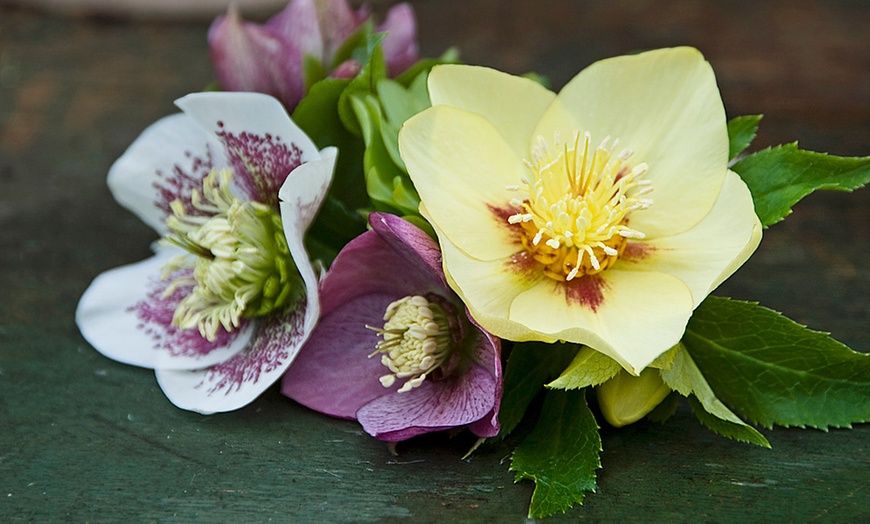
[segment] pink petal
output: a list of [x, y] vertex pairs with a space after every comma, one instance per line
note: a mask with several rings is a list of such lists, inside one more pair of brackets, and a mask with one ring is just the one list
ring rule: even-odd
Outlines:
[[352, 35], [368, 17], [368, 9], [362, 8], [355, 13], [346, 0], [321, 0], [318, 4], [318, 10], [320, 25], [324, 40], [324, 63], [327, 67], [331, 66], [335, 54], [348, 37]]
[[237, 10], [231, 6], [227, 15], [216, 19], [209, 30], [208, 37], [211, 59], [219, 82], [224, 89], [230, 91], [252, 91], [268, 94], [276, 97], [289, 108], [296, 107], [303, 94], [302, 52], [272, 30], [254, 23], [246, 22], [241, 19]]
[[383, 23], [377, 28], [377, 32], [386, 32], [387, 36], [382, 43], [382, 48], [390, 77], [396, 76], [419, 60], [416, 30], [416, 21], [413, 9], [408, 3], [394, 5], [389, 11]]
[[164, 266], [179, 250], [165, 249], [145, 261], [111, 270], [98, 276], [84, 293], [76, 310], [76, 321], [82, 334], [94, 348], [107, 357], [128, 364], [150, 368], [181, 369], [194, 369], [212, 365], [232, 357], [248, 346], [253, 330], [247, 323], [232, 333], [221, 331], [213, 343], [203, 338], [196, 329], [181, 330], [171, 325], [172, 314], [186, 289], [180, 289], [166, 298], [162, 296], [170, 281], [160, 279]]
[[393, 294], [374, 293], [361, 296], [339, 305], [332, 313], [323, 317], [283, 379], [282, 390], [283, 394], [310, 408], [329, 415], [344, 418], [353, 418], [358, 409], [375, 398], [388, 394], [395, 394], [398, 384], [389, 389], [383, 387], [377, 378], [390, 372], [380, 361], [378, 356], [367, 358], [375, 349], [379, 338], [374, 331], [367, 329], [366, 325], [382, 325], [384, 312], [387, 306], [399, 297]]
[[438, 381], [425, 381], [418, 387], [406, 392], [382, 396], [363, 406], [357, 413], [357, 418], [366, 432], [382, 440], [397, 441], [404, 440], [423, 433], [467, 425], [480, 419], [493, 411], [498, 385], [490, 372], [480, 366], [474, 365], [464, 373]]
[[325, 53], [324, 46], [324, 39], [320, 26], [317, 8], [315, 0], [292, 0], [284, 9], [267, 22], [266, 27], [286, 40], [299, 51], [300, 56], [310, 55], [320, 61], [324, 60]]

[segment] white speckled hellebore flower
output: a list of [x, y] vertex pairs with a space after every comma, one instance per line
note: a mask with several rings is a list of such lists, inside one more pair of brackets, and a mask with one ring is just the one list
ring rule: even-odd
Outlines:
[[500, 431], [497, 417], [501, 396], [500, 341], [470, 322], [463, 303], [448, 287], [442, 272], [438, 245], [421, 230], [401, 218], [387, 214], [373, 213], [370, 217], [371, 229], [349, 242], [339, 254], [321, 283], [322, 319], [283, 380], [282, 393], [304, 405], [333, 416], [358, 420], [366, 432], [384, 441], [400, 441], [424, 433], [466, 426], [479, 437], [493, 437]]
[[84, 337], [101, 353], [120, 362], [155, 369], [159, 386], [177, 407], [204, 413], [228, 411], [247, 405], [284, 373], [320, 316], [316, 276], [302, 244], [303, 234], [316, 214], [331, 180], [337, 153], [333, 147], [319, 151], [310, 139], [294, 124], [276, 98], [254, 93], [200, 93], [186, 96], [176, 102], [184, 113], [163, 118], [145, 130], [111, 168], [108, 181], [115, 198], [163, 236], [152, 259], [109, 271], [97, 277], [81, 298], [75, 318]]
[[[291, 112], [305, 94], [304, 60], [307, 56], [322, 66], [325, 72], [341, 77], [352, 77], [359, 71], [360, 65], [351, 59], [340, 64], [334, 63], [338, 51], [348, 38], [354, 34], [369, 17], [368, 9], [364, 8], [354, 11], [346, 0], [292, 0], [282, 11], [263, 24], [244, 21], [232, 4], [227, 14], [216, 19], [209, 30], [208, 38], [211, 57], [218, 81], [225, 90], [262, 92], [277, 97]], [[419, 58], [416, 40], [416, 21], [411, 6], [403, 3], [390, 8], [383, 23], [374, 29], [387, 34], [381, 45], [389, 74], [394, 77], [416, 62]]]
[[421, 211], [438, 233], [447, 278], [481, 326], [498, 337], [514, 340], [568, 341], [587, 345], [616, 360], [634, 375], [679, 341], [693, 311], [707, 295], [744, 262], [759, 244], [761, 231], [746, 184], [728, 168], [728, 140], [725, 114], [711, 67], [696, 49], [675, 47], [597, 62], [573, 78], [558, 95], [531, 81], [484, 68], [452, 65], [434, 68], [428, 80], [433, 107], [407, 121], [400, 135], [400, 151], [421, 198]]

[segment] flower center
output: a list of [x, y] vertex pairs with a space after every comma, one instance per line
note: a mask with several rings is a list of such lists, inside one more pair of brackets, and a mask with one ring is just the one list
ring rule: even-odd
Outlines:
[[388, 305], [383, 318], [385, 322], [383, 328], [365, 326], [382, 336], [382, 340], [378, 342], [376, 350], [369, 357], [381, 353], [381, 363], [389, 369], [391, 373], [381, 376], [379, 380], [384, 387], [390, 388], [397, 378], [408, 379], [397, 392], [402, 393], [417, 387], [434, 371], [449, 363], [455, 344], [452, 334], [451, 319], [445, 309], [450, 307], [446, 304], [440, 304], [435, 298], [431, 301], [422, 296], [406, 296]]
[[196, 258], [184, 255], [169, 262], [164, 271], [168, 275], [180, 269], [193, 269], [192, 276], [176, 277], [165, 292], [169, 294], [180, 286], [193, 285], [193, 290], [177, 305], [173, 318], [173, 325], [185, 329], [196, 327], [206, 339], [214, 341], [221, 326], [228, 332], [239, 326], [241, 319], [266, 315], [286, 305], [299, 289], [299, 277], [288, 248], [280, 215], [271, 207], [256, 201], [241, 202], [230, 190], [232, 171], [214, 169], [204, 178], [202, 194], [194, 190], [189, 207], [178, 199], [171, 204], [173, 214], [167, 218], [168, 232], [163, 241], [182, 247]]
[[630, 213], [648, 208], [653, 201], [643, 196], [652, 191], [651, 182], [643, 178], [648, 169], [646, 162], [631, 166], [627, 162], [634, 152], [624, 148], [614, 156], [619, 140], [608, 146], [609, 136], [596, 148], [590, 149], [591, 135], [575, 132], [573, 144], [561, 144], [557, 133], [552, 150], [541, 136], [532, 150], [533, 162], [524, 161], [532, 176], [522, 178], [522, 184], [506, 188], [527, 193], [527, 198], [515, 198], [509, 203], [519, 211], [508, 218], [508, 224], [521, 226], [523, 246], [535, 260], [544, 266], [543, 273], [556, 281], [569, 281], [579, 276], [598, 273], [613, 265], [624, 249], [628, 239], [644, 239], [644, 234], [628, 226]]

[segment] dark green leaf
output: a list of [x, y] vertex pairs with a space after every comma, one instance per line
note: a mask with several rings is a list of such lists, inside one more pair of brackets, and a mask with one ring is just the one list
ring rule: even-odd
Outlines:
[[729, 140], [729, 160], [734, 159], [747, 148], [755, 137], [762, 115], [748, 115], [734, 118], [727, 123], [727, 127]]
[[501, 426], [500, 439], [514, 430], [522, 419], [530, 403], [544, 387], [544, 384], [559, 376], [574, 357], [578, 350], [578, 346], [563, 344], [548, 344], [537, 342], [515, 343], [507, 360], [504, 377], [504, 389], [499, 416]]
[[695, 312], [688, 325], [683, 342], [690, 355], [719, 399], [751, 422], [765, 426], [808, 426], [824, 429], [831, 427], [849, 427], [853, 423], [870, 421], [870, 356], [855, 352], [825, 334], [807, 329], [776, 312], [751, 303], [716, 297], [708, 297]]
[[646, 419], [655, 422], [663, 423], [673, 416], [675, 413], [680, 395], [675, 392], [671, 392], [658, 406], [656, 406], [652, 411], [646, 415]]
[[370, 205], [364, 182], [362, 157], [364, 148], [364, 142], [345, 129], [337, 113], [338, 100], [351, 81], [344, 79], [327, 78], [315, 84], [293, 112], [292, 119], [321, 148], [334, 145], [339, 151], [335, 175], [327, 197], [310, 231], [310, 236], [316, 237], [321, 245], [337, 250], [353, 238], [365, 230], [365, 222], [356, 210]]
[[739, 174], [748, 186], [752, 194], [756, 212], [765, 227], [780, 221], [791, 212], [791, 207], [805, 196], [818, 189], [850, 191], [861, 187], [870, 181], [870, 157], [839, 157], [799, 149], [795, 143], [762, 150], [748, 156], [734, 165], [732, 169]]
[[742, 442], [745, 442], [768, 448], [771, 447], [767, 439], [753, 427], [724, 420], [708, 412], [699, 400], [694, 395], [690, 395], [688, 398], [691, 409], [699, 421], [703, 425], [712, 431], [725, 437]]
[[535, 428], [513, 453], [510, 469], [515, 472], [515, 482], [525, 479], [533, 480], [536, 485], [529, 508], [529, 518], [541, 518], [566, 511], [575, 504], [583, 502], [586, 492], [595, 490], [595, 472], [600, 466], [601, 442], [596, 421], [586, 402], [584, 390], [574, 391], [554, 391], [546, 392], [541, 415]]

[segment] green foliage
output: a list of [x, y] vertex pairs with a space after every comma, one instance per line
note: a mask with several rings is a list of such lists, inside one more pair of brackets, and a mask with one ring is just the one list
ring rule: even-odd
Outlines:
[[764, 226], [775, 224], [791, 213], [791, 207], [804, 197], [818, 189], [849, 191], [860, 188], [870, 181], [870, 157], [840, 157], [798, 149], [796, 142], [763, 150], [748, 156], [735, 164], [732, 169], [740, 175], [751, 191], [756, 212]]
[[368, 206], [369, 202], [362, 180], [362, 164], [359, 160], [363, 153], [364, 144], [344, 127], [337, 111], [339, 98], [351, 80], [327, 78], [314, 84], [308, 94], [303, 98], [294, 111], [292, 117], [294, 121], [319, 147], [336, 146], [339, 151], [335, 175], [328, 194], [309, 233], [310, 243], [315, 246], [322, 259], [329, 261], [346, 243], [365, 230], [365, 222], [356, 209]]
[[810, 330], [769, 309], [751, 303], [716, 297], [708, 297], [695, 312], [688, 325], [683, 341], [688, 352], [718, 398], [751, 422], [765, 426], [807, 426], [823, 429], [831, 427], [851, 427], [852, 423], [870, 421], [870, 355], [855, 352], [826, 334]]
[[517, 448], [512, 455], [511, 470], [515, 472], [515, 482], [525, 479], [533, 480], [536, 485], [531, 501], [529, 511], [529, 518], [543, 518], [559, 512], [564, 512], [577, 503], [583, 502], [586, 492], [595, 490], [595, 471], [601, 466], [599, 455], [602, 448], [597, 423], [586, 402], [585, 391], [547, 391], [538, 423], [532, 432]]
[[747, 148], [755, 137], [762, 115], [748, 115], [737, 117], [727, 122], [727, 126], [729, 141], [729, 160], [734, 159]]
[[689, 395], [688, 400], [692, 411], [700, 423], [712, 431], [727, 438], [756, 445], [767, 448], [771, 447], [767, 439], [756, 430], [750, 426], [743, 423], [737, 423], [720, 418], [708, 412], [698, 398], [693, 395]]
[[503, 393], [499, 417], [501, 426], [500, 439], [514, 430], [521, 420], [531, 402], [543, 388], [544, 384], [552, 380], [562, 372], [577, 352], [577, 346], [565, 344], [548, 344], [537, 342], [528, 342], [524, 343], [516, 343], [510, 353], [505, 367]]
[[619, 363], [604, 354], [584, 346], [557, 379], [547, 384], [547, 388], [560, 389], [578, 389], [601, 384], [617, 375], [622, 369]]

